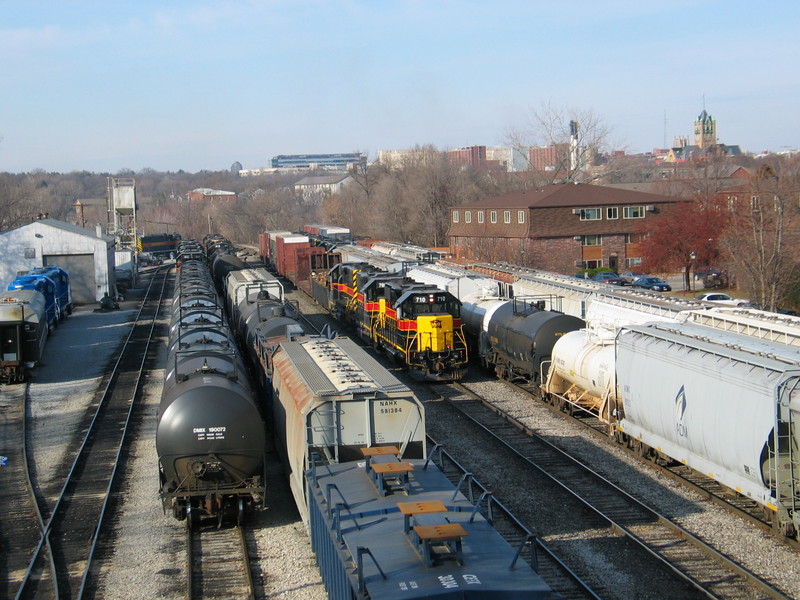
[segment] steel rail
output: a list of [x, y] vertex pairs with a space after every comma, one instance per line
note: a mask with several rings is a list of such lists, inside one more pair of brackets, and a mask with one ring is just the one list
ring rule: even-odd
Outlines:
[[[571, 580], [579, 587], [581, 592], [587, 596], [596, 600], [601, 600], [600, 596], [577, 574], [558, 556], [556, 552], [543, 541], [532, 533], [502, 501], [491, 495], [491, 503], [526, 536], [535, 538], [535, 545], [532, 551], [535, 553], [537, 548], [541, 549], [554, 563]], [[462, 476], [471, 472], [429, 435], [426, 435], [428, 441], [436, 451], [459, 471]], [[473, 477], [469, 481], [483, 493], [490, 492], [480, 481]], [[431, 460], [435, 461], [435, 457], [431, 456]]]
[[[117, 380], [119, 368], [124, 352], [131, 340], [137, 324], [140, 319], [147, 303], [154, 278], [151, 278], [144, 300], [141, 305], [123, 345], [123, 351], [119, 353], [102, 394], [102, 398], [97, 407], [84, 437], [74, 459], [50, 516], [43, 527], [38, 545], [31, 558], [22, 582], [15, 597], [16, 600], [22, 599], [31, 580], [36, 565], [44, 547], [49, 544], [49, 538], [56, 516], [60, 514], [61, 507], [67, 493], [67, 489], [75, 476], [75, 472], [81, 461], [90, 439], [94, 432], [99, 416], [109, 397], [112, 384]], [[60, 598], [58, 579], [55, 575], [52, 582], [54, 599]], [[51, 560], [53, 560], [52, 552], [49, 552]]]
[[[499, 407], [459, 383], [452, 383], [450, 386], [469, 396], [529, 437], [544, 445], [579, 469], [589, 474], [624, 497], [635, 506], [649, 514], [661, 524], [686, 539], [702, 552], [716, 560], [724, 566], [758, 588], [769, 597], [778, 600], [791, 600], [790, 597], [778, 590], [749, 570], [735, 562], [724, 554], [708, 545], [695, 535], [643, 503], [615, 484], [552, 443], [542, 437]], [[719, 598], [690, 575], [682, 571], [647, 545], [625, 526], [619, 523], [570, 488], [533, 461], [520, 453], [494, 432], [461, 409], [454, 403], [444, 397], [442, 398], [472, 422], [513, 453], [608, 523], [673, 573], [709, 598]]]
[[[156, 274], [163, 274], [161, 286], [158, 297], [158, 305], [155, 311], [154, 316], [150, 324], [149, 332], [137, 374], [130, 404], [122, 430], [113, 466], [105, 492], [96, 528], [93, 530], [92, 540], [77, 597], [82, 599], [86, 588], [99, 538], [105, 522], [105, 517], [111, 495], [112, 488], [116, 482], [116, 476], [131, 421], [137, 395], [141, 393], [141, 380], [155, 328], [164, 298], [164, 293], [168, 277], [157, 269]], [[156, 277], [152, 277], [146, 293], [143, 305], [150, 300], [150, 290]]]

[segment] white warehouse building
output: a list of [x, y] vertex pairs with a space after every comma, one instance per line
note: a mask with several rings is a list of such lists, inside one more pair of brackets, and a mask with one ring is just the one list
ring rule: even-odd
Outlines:
[[55, 219], [41, 219], [13, 229], [0, 233], [0, 284], [4, 291], [18, 273], [44, 266], [57, 266], [66, 270], [70, 276], [73, 299], [78, 304], [94, 303], [100, 300], [106, 292], [113, 296], [115, 283], [115, 242], [113, 238]]

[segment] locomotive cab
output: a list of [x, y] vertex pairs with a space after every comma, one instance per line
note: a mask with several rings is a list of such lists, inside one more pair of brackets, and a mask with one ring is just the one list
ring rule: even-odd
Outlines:
[[393, 303], [398, 323], [398, 328], [407, 332], [406, 350], [409, 364], [416, 367], [426, 374], [426, 378], [437, 379], [444, 378], [461, 379], [465, 373], [467, 356], [466, 343], [461, 324], [461, 303], [451, 294], [433, 287], [416, 285], [405, 289], [400, 297]]

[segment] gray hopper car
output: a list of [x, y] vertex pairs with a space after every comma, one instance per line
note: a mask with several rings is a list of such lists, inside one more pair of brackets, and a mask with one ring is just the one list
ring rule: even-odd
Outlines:
[[425, 426], [423, 405], [409, 389], [350, 339], [309, 338], [302, 341], [283, 342], [273, 357], [273, 414], [279, 447], [284, 449], [292, 491], [304, 520], [308, 522], [304, 475], [314, 453], [320, 461], [335, 463], [356, 460], [362, 457], [361, 448], [379, 445], [396, 445], [405, 457], [423, 457], [425, 453]]

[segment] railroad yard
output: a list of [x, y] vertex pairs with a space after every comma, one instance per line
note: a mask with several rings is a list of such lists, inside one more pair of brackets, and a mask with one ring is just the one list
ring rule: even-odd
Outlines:
[[[554, 482], [544, 463], [535, 468], [512, 452], [517, 443], [492, 412], [475, 417], [486, 427], [482, 429], [466, 417], [466, 405], [475, 400], [446, 386], [406, 381], [425, 404], [428, 434], [454, 456], [602, 598], [800, 598], [800, 556], [796, 547], [781, 541], [669, 479], [623, 450], [589, 434], [584, 426], [510, 388], [473, 364], [463, 384], [473, 393], [489, 401], [686, 531], [673, 539], [659, 532], [643, 553], [638, 536], [652, 518], [643, 516], [625, 524], [630, 508], [612, 524], [564, 491], [571, 481]], [[162, 309], [157, 316], [125, 442], [118, 483], [113, 486], [106, 528], [100, 532], [85, 597], [116, 599], [186, 597], [186, 580], [195, 577], [187, 563], [185, 525], [161, 510], [155, 436], [167, 354], [168, 313]], [[38, 498], [52, 511], [94, 405], [138, 312], [151, 270], [116, 311], [98, 312], [83, 306], [55, 329], [28, 389], [28, 451]], [[267, 471], [267, 509], [248, 518], [245, 533], [253, 573], [255, 598], [314, 600], [327, 598], [304, 525], [298, 514], [274, 447], [269, 447]], [[0, 386], [2, 453], [9, 461], [0, 471], [0, 479], [23, 457], [19, 447], [21, 403], [25, 402], [25, 383]], [[677, 577], [653, 556], [658, 554], [675, 564], [681, 564], [669, 551], [693, 535], [741, 567], [743, 573], [721, 566], [715, 557], [705, 567], [691, 557], [693, 584]], [[3, 570], [0, 595], [14, 598], [28, 566], [28, 558], [5, 551], [20, 548], [10, 537], [15, 530], [11, 521], [25, 518], [24, 510], [1, 515]], [[233, 567], [213, 589], [199, 576], [196, 597], [247, 597]], [[298, 289], [286, 295], [320, 324], [330, 321], [319, 307]], [[745, 580], [749, 571], [769, 585], [760, 588]], [[42, 586], [25, 597], [47, 597]], [[22, 491], [12, 491], [14, 502], [25, 503]], [[199, 546], [199, 557], [216, 552]], [[393, 374], [403, 377], [399, 369], [386, 361]], [[534, 461], [542, 451], [536, 451], [525, 456]], [[490, 437], [492, 431], [505, 442]]]

